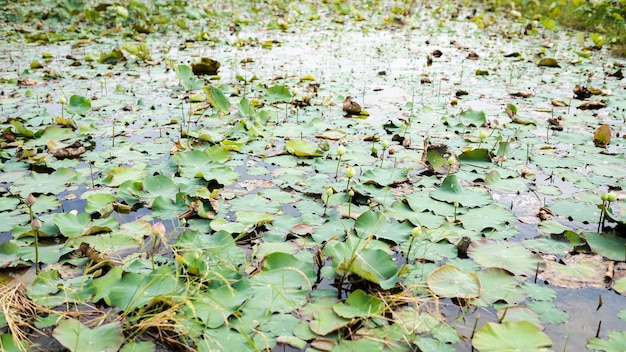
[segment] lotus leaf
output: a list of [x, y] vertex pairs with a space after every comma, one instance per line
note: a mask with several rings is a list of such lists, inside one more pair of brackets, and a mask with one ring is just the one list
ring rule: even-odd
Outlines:
[[522, 350], [529, 351], [547, 350], [552, 344], [551, 339], [538, 327], [532, 323], [524, 321], [511, 321], [500, 324], [492, 323], [488, 323], [475, 332], [474, 338], [472, 340], [472, 346], [480, 351], [518, 351]]
[[119, 322], [110, 323], [98, 326], [94, 328], [88, 328], [79, 321], [72, 318], [68, 318], [57, 325], [52, 335], [64, 346], [72, 352], [90, 352], [95, 349], [99, 351], [108, 352], [113, 352], [118, 351], [124, 341], [124, 337], [122, 329]]
[[509, 271], [516, 275], [532, 275], [543, 265], [543, 261], [536, 255], [524, 248], [520, 243], [516, 243], [501, 241], [495, 241], [484, 240], [480, 241], [474, 241], [471, 243], [467, 253], [469, 257], [478, 263], [484, 268], [492, 267], [501, 268]]
[[429, 289], [436, 295], [440, 297], [452, 297], [468, 299], [469, 298], [475, 298], [479, 296], [481, 291], [481, 283], [479, 277], [474, 273], [465, 273], [453, 265], [447, 264], [438, 268], [429, 275], [427, 280]]
[[467, 207], [479, 207], [487, 205], [493, 202], [493, 200], [489, 194], [479, 189], [466, 189], [461, 186], [456, 175], [448, 175], [444, 180], [439, 188], [430, 192], [430, 196], [436, 200], [443, 201], [450, 203], [458, 202], [460, 204]]
[[126, 273], [118, 284], [112, 288], [109, 295], [109, 299], [112, 305], [118, 307], [124, 311], [129, 312], [144, 306], [154, 299], [163, 296], [174, 296], [182, 292], [183, 287], [172, 267], [160, 267], [146, 275], [142, 275], [134, 273]]
[[616, 351], [620, 351], [624, 349], [626, 345], [626, 331], [610, 331], [606, 340], [601, 339], [597, 337], [590, 339], [586, 347], [590, 349], [609, 352]]
[[291, 154], [300, 157], [318, 157], [323, 155], [323, 151], [316, 146], [305, 141], [298, 139], [290, 139], [285, 146], [285, 150]]
[[375, 297], [371, 296], [359, 289], [357, 289], [348, 296], [345, 303], [339, 302], [333, 305], [333, 311], [338, 315], [344, 318], [367, 317], [380, 314], [385, 308], [385, 303], [381, 300]]

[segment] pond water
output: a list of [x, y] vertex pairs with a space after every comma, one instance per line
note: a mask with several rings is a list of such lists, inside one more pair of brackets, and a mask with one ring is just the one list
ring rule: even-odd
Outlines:
[[[366, 244], [372, 241], [378, 262], [362, 262], [372, 268], [349, 271], [373, 296], [395, 302], [383, 318], [360, 313], [357, 326], [368, 340], [385, 334], [375, 330], [402, 320], [394, 317], [419, 304], [397, 304], [399, 292], [381, 288], [387, 280], [396, 280], [391, 287], [416, 300], [436, 293], [436, 270], [452, 262], [471, 282], [493, 265], [480, 245], [502, 245], [523, 250], [538, 269], [520, 269], [519, 263], [503, 254], [499, 273], [518, 281], [511, 290], [522, 300], [471, 301], [461, 310], [447, 292], [423, 308], [458, 331], [457, 339], [421, 331], [440, 348], [471, 352], [474, 333], [489, 323], [498, 323], [505, 305], [525, 307], [525, 314], [508, 319], [534, 321], [549, 338], [555, 351], [584, 350], [592, 337], [607, 338], [608, 331], [624, 331], [626, 298], [610, 288], [620, 276], [603, 288], [565, 288], [537, 281], [554, 299], [533, 298], [528, 287], [551, 255], [561, 264], [568, 254], [599, 253], [619, 264], [612, 249], [587, 239], [598, 229], [600, 194], [614, 189], [619, 195], [613, 211], [623, 215], [626, 166], [624, 138], [615, 137], [604, 153], [593, 144], [593, 134], [601, 121], [622, 132], [621, 101], [608, 95], [609, 107], [593, 112], [577, 109], [571, 95], [574, 84], [583, 83], [623, 93], [624, 83], [606, 77], [605, 70], [620, 67], [604, 48], [594, 54], [597, 59], [569, 65], [578, 55], [566, 33], [552, 31], [521, 38], [524, 22], [508, 22], [481, 30], [471, 21], [455, 20], [456, 6], [417, 7], [403, 25], [391, 25], [383, 6], [363, 23], [330, 12], [318, 22], [298, 22], [284, 30], [267, 30], [268, 20], [260, 20], [238, 30], [212, 33], [212, 41], [190, 40], [195, 31], [146, 37], [153, 57], [144, 61], [126, 52], [127, 62], [104, 64], [89, 60], [131, 41], [115, 37], [95, 38], [81, 49], [68, 44], [28, 44], [21, 41], [2, 47], [10, 60], [0, 64], [0, 76], [6, 82], [25, 77], [36, 79], [35, 86], [6, 85], [2, 93], [3, 163], [0, 244], [15, 244], [30, 251], [33, 245], [26, 195], [37, 194], [38, 215], [52, 236], [41, 246], [67, 244], [73, 254], [60, 256], [44, 265], [44, 272], [60, 267], [84, 268], [86, 258], [77, 251], [74, 236], [119, 259], [126, 279], [154, 272], [154, 223], [163, 222], [167, 236], [156, 248], [163, 249], [158, 260], [180, 270], [205, 271], [210, 279], [188, 275], [208, 294], [216, 294], [219, 282], [245, 286], [245, 294], [261, 302], [233, 304], [224, 320], [236, 326], [227, 333], [263, 330], [273, 342], [278, 335], [262, 329], [259, 319], [276, 326], [280, 320], [318, 321], [313, 311], [333, 312], [318, 298], [336, 295], [332, 281], [355, 260], [339, 261], [339, 249], [353, 235], [363, 236], [364, 227], [374, 229]], [[296, 277], [284, 273], [280, 285], [306, 277], [322, 258], [321, 283], [292, 309], [262, 306], [276, 298], [254, 279], [274, 270], [296, 271]], [[455, 154], [488, 148], [491, 157], [462, 159], [458, 172], [434, 172], [425, 162], [424, 142], [444, 145]], [[218, 75], [201, 82], [220, 91], [185, 89], [180, 66], [197, 63], [202, 56], [221, 62]], [[32, 285], [35, 273], [21, 269], [29, 264], [27, 252], [2, 251], [2, 283], [18, 277]], [[343, 328], [293, 333], [307, 345], [332, 341], [339, 344], [352, 326], [334, 315]], [[181, 308], [176, 317], [190, 325], [216, 326], [195, 330], [198, 344], [224, 328], [209, 318], [186, 321], [191, 311]], [[56, 142], [68, 143], [81, 141], [87, 149], [79, 158], [58, 159], [47, 153]], [[130, 213], [112, 211], [110, 216], [86, 221], [58, 217], [70, 211], [101, 213], [114, 203], [134, 207]], [[554, 305], [555, 312], [569, 316], [558, 323], [523, 305], [538, 302]], [[177, 242], [196, 231], [214, 239], [225, 230], [233, 243]], [[52, 54], [46, 65], [61, 77], [44, 79], [44, 70], [24, 68], [47, 52]], [[349, 95], [369, 114], [366, 118], [345, 115], [341, 105]], [[550, 54], [564, 63], [561, 68], [539, 67], [534, 60]], [[457, 256], [456, 243], [465, 236], [473, 241], [470, 257]], [[574, 281], [590, 279], [583, 266], [558, 274]], [[59, 98], [77, 95], [90, 102], [90, 107], [80, 112], [82, 103], [59, 104]], [[312, 105], [299, 108], [289, 103], [314, 90]], [[271, 261], [274, 253], [289, 255], [288, 270]], [[396, 267], [396, 276], [377, 277], [385, 263]], [[414, 225], [425, 233], [415, 243], [421, 251], [412, 250]], [[347, 301], [356, 286], [347, 285], [337, 304]], [[460, 189], [441, 191], [453, 175]], [[71, 117], [79, 128], [74, 131], [57, 118]], [[279, 342], [273, 351], [301, 350]], [[561, 115], [561, 131], [547, 120]], [[280, 286], [276, 291], [293, 295], [292, 287]], [[190, 292], [189, 307], [202, 301]], [[348, 150], [343, 157], [336, 152], [340, 143]], [[220, 94], [226, 99], [227, 107], [220, 112]], [[347, 177], [346, 166], [354, 166], [355, 176]], [[124, 305], [102, 293], [110, 305]], [[372, 224], [363, 218], [384, 214]], [[82, 65], [69, 66], [68, 54]], [[504, 39], [502, 33], [514, 33], [516, 40]], [[109, 233], [120, 237], [102, 243]], [[532, 92], [526, 99], [515, 95], [520, 92]], [[37, 179], [38, 168], [50, 171]], [[519, 52], [519, 58], [504, 55]]]

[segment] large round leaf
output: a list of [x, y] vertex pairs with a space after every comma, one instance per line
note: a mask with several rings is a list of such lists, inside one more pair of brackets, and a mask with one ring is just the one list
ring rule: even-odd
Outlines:
[[541, 258], [524, 248], [520, 243], [516, 243], [501, 241], [495, 241], [483, 240], [481, 241], [474, 241], [470, 246], [467, 253], [470, 257], [484, 268], [493, 267], [505, 269], [517, 275], [530, 275], [535, 273], [538, 267], [543, 264]]
[[58, 324], [52, 335], [64, 346], [72, 352], [91, 352], [95, 351], [110, 352], [116, 352], [124, 342], [124, 336], [119, 322], [115, 322], [99, 326], [92, 329], [87, 327], [77, 320], [73, 319], [67, 319]]
[[456, 175], [448, 175], [444, 180], [439, 188], [430, 192], [430, 196], [434, 199], [451, 203], [457, 202], [462, 205], [468, 207], [477, 207], [484, 206], [493, 202], [493, 200], [489, 194], [485, 191], [480, 189], [466, 189], [461, 186]]
[[432, 272], [427, 279], [428, 286], [431, 291], [440, 297], [474, 298], [479, 296], [481, 291], [481, 283], [479, 277], [474, 273], [467, 273], [452, 265], [446, 264]]
[[476, 332], [472, 341], [473, 347], [480, 351], [496, 351], [500, 352], [515, 351], [538, 351], [545, 350], [552, 345], [551, 339], [538, 327], [532, 323], [524, 321], [512, 321], [499, 324], [491, 322], [486, 324]]

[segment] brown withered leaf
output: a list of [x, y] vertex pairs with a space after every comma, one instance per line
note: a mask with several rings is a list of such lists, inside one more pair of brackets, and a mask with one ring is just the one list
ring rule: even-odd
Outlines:
[[592, 96], [592, 92], [588, 89], [584, 87], [579, 84], [576, 84], [573, 90], [576, 99], [580, 99], [583, 100], [588, 98]]
[[607, 124], [602, 124], [599, 128], [598, 127], [594, 133], [594, 138], [593, 142], [596, 147], [605, 147], [610, 143], [611, 139], [611, 129], [609, 125]]
[[517, 91], [519, 92], [510, 93], [511, 96], [519, 97], [524, 98], [529, 98], [533, 96], [533, 93], [529, 91]]
[[582, 103], [578, 106], [578, 109], [585, 110], [595, 110], [600, 109], [606, 107], [606, 104], [604, 100], [594, 100], [592, 101], [586, 101]]
[[349, 115], [357, 115], [361, 113], [362, 109], [360, 105], [350, 96], [349, 96], [345, 98], [341, 109]]
[[52, 148], [48, 147], [48, 152], [52, 155], [58, 159], [69, 159], [76, 158], [86, 152], [86, 149], [80, 141], [76, 141], [70, 145], [59, 148]]

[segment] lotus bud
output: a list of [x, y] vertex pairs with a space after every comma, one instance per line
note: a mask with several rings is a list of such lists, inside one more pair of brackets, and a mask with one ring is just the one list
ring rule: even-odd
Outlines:
[[36, 199], [32, 193], [28, 195], [25, 202], [26, 202], [27, 206], [31, 207], [36, 201]]
[[36, 231], [40, 230], [42, 226], [42, 225], [41, 221], [37, 218], [36, 218], [31, 221], [31, 228]]
[[333, 194], [333, 190], [331, 186], [325, 188], [325, 194], [329, 197]]
[[617, 199], [617, 195], [613, 192], [609, 192], [607, 195], [607, 199], [609, 202], [613, 202]]
[[411, 236], [415, 238], [421, 236], [422, 232], [422, 227], [420, 226], [416, 226], [418, 227], [414, 227], [411, 233]]
[[454, 208], [458, 208], [459, 206], [458, 200], [457, 202], [456, 200], [453, 204]]
[[345, 171], [345, 176], [349, 178], [350, 178], [354, 177], [356, 173], [355, 172], [354, 168], [352, 166], [348, 166]]
[[487, 138], [488, 134], [486, 130], [481, 130], [479, 134], [479, 138], [482, 140], [485, 140], [483, 139]]
[[387, 149], [389, 147], [389, 143], [388, 140], [384, 139], [381, 143], [382, 144], [382, 148], [385, 149]]
[[355, 193], [354, 194], [354, 190], [350, 189], [348, 193], [349, 197], [351, 198], [353, 197]]
[[346, 151], [345, 147], [343, 145], [339, 145], [337, 148], [337, 154], [340, 156], [344, 155]]
[[61, 97], [59, 101], [60, 104], [63, 105], [67, 104], [67, 101], [65, 97]]
[[164, 235], [166, 231], [165, 227], [162, 222], [157, 222], [159, 223], [154, 224], [151, 230], [151, 233], [154, 235], [159, 235], [163, 236]]
[[448, 159], [448, 161], [447, 159], [449, 165], [454, 165], [456, 161], [456, 159], [452, 154]]
[[607, 194], [606, 192], [601, 195], [601, 199], [604, 203], [605, 202], [608, 200], [608, 192]]

